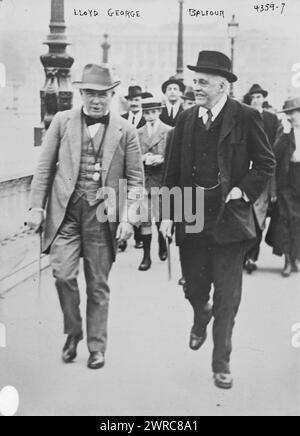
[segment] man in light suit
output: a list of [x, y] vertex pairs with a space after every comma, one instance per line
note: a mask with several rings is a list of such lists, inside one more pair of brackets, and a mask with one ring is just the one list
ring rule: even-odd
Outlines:
[[[135, 201], [137, 190], [143, 189], [143, 165], [136, 130], [128, 121], [109, 111], [115, 88], [120, 82], [113, 81], [108, 68], [90, 64], [84, 68], [82, 81], [73, 83], [80, 89], [83, 104], [81, 108], [56, 114], [45, 137], [39, 164], [32, 184], [29, 226], [38, 232], [43, 224], [46, 209], [46, 219], [44, 227], [43, 250], [49, 252], [59, 298], [64, 317], [64, 332], [68, 335], [62, 356], [65, 363], [72, 362], [76, 357], [78, 343], [83, 337], [79, 290], [77, 281], [80, 257], [83, 256], [85, 277], [87, 286], [87, 341], [90, 354], [87, 365], [91, 369], [98, 369], [104, 367], [107, 342], [107, 324], [110, 290], [107, 282], [112, 265], [115, 260], [117, 240], [126, 240], [132, 235], [135, 222], [129, 217], [137, 215], [132, 211], [137, 205]], [[116, 197], [116, 202], [108, 201], [103, 192], [107, 187], [113, 189]], [[127, 180], [127, 202], [119, 188], [119, 179]]]
[[[145, 199], [148, 212], [148, 220], [142, 223], [141, 231], [144, 253], [143, 259], [139, 267], [139, 271], [148, 271], [151, 267], [152, 219], [155, 217], [158, 231], [160, 226], [160, 218], [153, 210], [151, 202], [151, 188], [160, 188], [164, 171], [165, 153], [168, 134], [173, 128], [165, 124], [159, 119], [162, 108], [161, 102], [154, 98], [149, 98], [144, 100], [142, 104], [143, 112], [146, 122], [145, 126], [138, 130], [139, 140], [142, 151], [145, 171], [145, 187], [149, 197]], [[167, 251], [166, 242], [159, 231], [159, 256], [161, 261], [167, 260]]]
[[[207, 326], [214, 316], [213, 334], [214, 346], [212, 365], [216, 387], [229, 390], [233, 384], [230, 366], [233, 329], [241, 300], [242, 287], [243, 264], [248, 244], [256, 235], [252, 204], [257, 200], [274, 174], [275, 164], [274, 155], [264, 130], [262, 120], [258, 112], [228, 97], [229, 83], [237, 81], [237, 76], [233, 73], [230, 59], [222, 53], [213, 51], [201, 51], [199, 55], [197, 65], [187, 67], [194, 72], [193, 82], [197, 105], [183, 112], [179, 117], [173, 136], [163, 185], [170, 189], [178, 187], [184, 192], [184, 188], [192, 188], [193, 192], [201, 190], [204, 197], [204, 217], [203, 230], [192, 234], [186, 221], [176, 222], [176, 236], [180, 251], [180, 259], [186, 283], [185, 293], [194, 310], [194, 322], [190, 335], [190, 348], [195, 351], [200, 349], [207, 337]], [[173, 221], [163, 220], [161, 230], [165, 237], [171, 237]], [[212, 285], [214, 285], [213, 308], [209, 304]], [[193, 210], [197, 204], [192, 202]]]

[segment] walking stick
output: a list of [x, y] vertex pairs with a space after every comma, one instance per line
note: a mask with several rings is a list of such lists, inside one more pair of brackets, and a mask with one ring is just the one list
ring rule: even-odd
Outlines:
[[40, 299], [41, 293], [41, 283], [42, 265], [42, 231], [43, 230], [39, 229], [38, 234], [38, 254], [37, 265], [38, 263], [37, 270], [37, 285], [38, 295], [38, 299]]
[[167, 236], [166, 239], [167, 248], [168, 260], [168, 277], [170, 282], [172, 279], [172, 270], [171, 253], [171, 249], [170, 244], [171, 246], [172, 239]]

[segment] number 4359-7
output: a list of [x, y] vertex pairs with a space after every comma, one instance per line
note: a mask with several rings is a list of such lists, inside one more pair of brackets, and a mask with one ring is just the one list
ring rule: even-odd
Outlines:
[[255, 5], [254, 8], [257, 12], [266, 12], [271, 11], [275, 12], [276, 10], [281, 9], [281, 14], [283, 14], [286, 4], [286, 3], [277, 4], [273, 3], [268, 3], [260, 5]]

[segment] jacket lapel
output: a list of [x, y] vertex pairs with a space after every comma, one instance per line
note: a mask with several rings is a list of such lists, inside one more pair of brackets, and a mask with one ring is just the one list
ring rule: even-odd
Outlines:
[[149, 150], [150, 146], [150, 141], [151, 141], [148, 134], [147, 125], [145, 125], [141, 129], [140, 128], [138, 133], [142, 151], [142, 154], [146, 154]]
[[163, 134], [164, 130], [164, 128], [162, 122], [160, 122], [158, 127], [156, 131], [152, 137], [150, 138], [150, 142], [149, 151], [157, 145], [160, 141], [161, 135]]
[[102, 172], [102, 185], [104, 186], [106, 181], [109, 169], [113, 158], [120, 141], [122, 133], [122, 128], [119, 117], [111, 113], [110, 118], [109, 124], [107, 128], [106, 134], [103, 146], [104, 147], [103, 151]]
[[71, 113], [67, 128], [68, 140], [69, 144], [72, 161], [72, 168], [74, 176], [74, 180], [77, 180], [79, 172], [81, 155], [82, 143], [82, 124], [81, 109], [76, 109]]
[[229, 98], [228, 99], [228, 100], [225, 107], [225, 111], [224, 115], [218, 144], [221, 145], [225, 138], [230, 134], [234, 127], [237, 121], [237, 106], [233, 100]]

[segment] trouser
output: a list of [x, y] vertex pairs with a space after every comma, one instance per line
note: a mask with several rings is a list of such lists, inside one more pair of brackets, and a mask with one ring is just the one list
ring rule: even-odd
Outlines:
[[142, 241], [141, 228], [139, 227], [134, 227], [134, 239], [136, 243], [138, 243]]
[[80, 257], [83, 256], [87, 298], [86, 320], [87, 326], [87, 338], [88, 348], [90, 352], [100, 351], [105, 353], [107, 342], [107, 326], [110, 291], [108, 284], [108, 278], [113, 262], [110, 234], [108, 223], [99, 223], [96, 217], [97, 206], [90, 206], [84, 199], [80, 199], [76, 204], [70, 203], [67, 209], [65, 218], [51, 248], [50, 257], [64, 319], [64, 333], [70, 335], [82, 335], [82, 320], [80, 312], [80, 294], [77, 279], [79, 272]]
[[194, 332], [205, 330], [210, 319], [210, 314], [207, 309], [210, 298], [211, 287], [214, 283], [213, 307], [212, 314], [214, 318], [213, 333], [214, 347], [212, 363], [213, 372], [230, 373], [230, 358], [232, 350], [232, 336], [235, 319], [240, 305], [242, 288], [243, 264], [248, 242], [239, 242], [220, 246], [214, 242], [210, 234], [203, 232], [200, 236], [188, 235], [180, 250], [180, 257], [183, 271], [186, 281], [186, 297], [190, 302], [194, 310]]
[[255, 262], [257, 262], [259, 257], [260, 251], [260, 246], [262, 241], [263, 235], [263, 231], [260, 227], [258, 223], [256, 218], [255, 217], [256, 233], [257, 235], [255, 240], [254, 241], [250, 243], [246, 256], [246, 260], [250, 259], [254, 261]]

